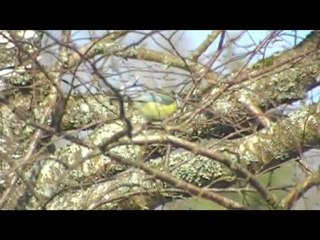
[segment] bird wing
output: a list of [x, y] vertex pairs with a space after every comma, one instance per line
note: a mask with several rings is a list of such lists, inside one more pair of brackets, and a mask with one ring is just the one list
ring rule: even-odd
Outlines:
[[142, 102], [154, 102], [162, 104], [172, 104], [174, 101], [174, 99], [164, 94], [148, 93], [144, 93], [142, 94], [136, 98], [135, 97], [135, 101]]

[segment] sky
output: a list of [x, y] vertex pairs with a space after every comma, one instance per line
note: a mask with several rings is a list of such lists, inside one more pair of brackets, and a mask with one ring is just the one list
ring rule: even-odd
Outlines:
[[[284, 32], [284, 34], [288, 34], [288, 36], [282, 36], [283, 41], [277, 42], [270, 47], [267, 52], [266, 56], [272, 55], [274, 53], [282, 50], [285, 48], [291, 48], [294, 44], [294, 37], [289, 35], [294, 35], [294, 31], [290, 30]], [[250, 30], [240, 39], [239, 44], [244, 46], [252, 44], [252, 39], [257, 43], [263, 40], [270, 32], [263, 30]], [[186, 32], [187, 38], [191, 39], [191, 44], [190, 49], [194, 49], [201, 44], [204, 39], [210, 34], [211, 30], [194, 30]], [[308, 92], [308, 97], [307, 95], [308, 102], [315, 102], [319, 100], [320, 96], [320, 87], [318, 87]], [[297, 44], [307, 36], [312, 30], [297, 30], [296, 34], [298, 37], [295, 44]], [[213, 44], [212, 49], [217, 49], [217, 44]], [[292, 104], [296, 106], [301, 103], [298, 101]], [[242, 31], [229, 31], [235, 34]], [[256, 58], [253, 62], [258, 60]], [[210, 49], [207, 50], [210, 51]]]
[[[294, 33], [291, 29], [290, 30], [283, 32], [289, 36], [283, 36], [283, 41], [277, 42], [268, 49], [266, 56], [272, 55], [274, 53], [282, 50], [285, 48], [291, 48], [294, 44], [294, 37], [288, 35], [293, 35]], [[244, 46], [252, 44], [252, 39], [257, 43], [263, 40], [269, 33], [269, 31], [259, 30], [249, 30], [247, 34], [246, 34], [240, 39], [239, 44]], [[191, 44], [192, 42], [191, 48], [193, 49], [200, 45], [203, 40], [210, 34], [211, 30], [207, 30], [201, 31], [197, 30], [187, 31], [187, 37], [191, 39]], [[318, 87], [308, 92], [308, 97], [309, 102], [318, 101], [320, 97], [320, 87]], [[298, 37], [296, 43], [297, 44], [307, 36], [312, 30], [297, 30], [296, 34]], [[217, 47], [214, 43], [212, 47], [215, 50]], [[295, 105], [300, 104], [299, 101], [293, 104]], [[235, 33], [241, 31], [230, 31]]]
[[[184, 31], [179, 31], [172, 39], [177, 51], [183, 56], [187, 56], [202, 43], [211, 32], [211, 30], [186, 30]], [[265, 52], [263, 53], [265, 58], [273, 53], [281, 51], [285, 49], [291, 48], [305, 38], [312, 30], [299, 30], [295, 31], [291, 30], [286, 30], [281, 33], [281, 37], [277, 39], [274, 43], [268, 45]], [[238, 45], [235, 52], [237, 54], [245, 53], [251, 50], [265, 38], [271, 32], [266, 30], [250, 30], [245, 32], [237, 43]], [[159, 48], [159, 42], [161, 42], [162, 37], [159, 35], [154, 35], [140, 45], [156, 50], [163, 49]], [[85, 39], [89, 36], [87, 31], [74, 31], [73, 38], [76, 39], [76, 43], [80, 46], [88, 42], [89, 41]], [[200, 59], [200, 61], [206, 62], [206, 55], [208, 60], [216, 50], [218, 45], [218, 41], [214, 41], [216, 42], [210, 46]], [[124, 44], [129, 44], [141, 39], [144, 35], [136, 35], [130, 34], [121, 42]], [[308, 98], [316, 102], [320, 96], [320, 88], [316, 88], [308, 93]], [[237, 36], [243, 32], [239, 30], [235, 31], [227, 30], [228, 36], [233, 37]], [[255, 57], [250, 61], [249, 65], [254, 63], [263, 57], [261, 53]], [[118, 79], [116, 76], [112, 81], [119, 85], [122, 76]], [[97, 31], [98, 35], [104, 33], [104, 31]], [[294, 33], [297, 37], [295, 42]], [[143, 33], [150, 32], [144, 30]], [[217, 63], [217, 65], [222, 63]], [[162, 45], [166, 44], [161, 43]]]
[[[186, 41], [187, 39], [189, 45], [188, 50], [192, 50], [198, 47], [206, 38], [212, 30], [185, 30], [179, 32], [183, 32], [182, 37], [178, 34], [180, 42]], [[265, 38], [270, 32], [266, 30], [248, 30], [241, 39], [239, 43], [245, 45], [252, 44], [252, 39], [257, 43]], [[277, 42], [272, 48], [270, 55], [274, 51], [279, 51], [285, 46], [289, 46], [283, 42], [286, 41], [290, 44], [294, 45], [293, 36], [284, 36], [281, 38], [285, 41], [281, 42]], [[74, 31], [74, 39], [80, 39], [76, 42], [80, 45], [84, 44], [88, 42], [85, 38], [88, 36], [86, 31]], [[300, 39], [296, 42], [299, 43], [304, 37], [312, 31], [310, 30], [297, 30], [297, 35]], [[286, 34], [291, 35], [295, 34], [293, 30], [285, 30], [283, 35]], [[228, 31], [229, 34], [235, 34], [243, 32], [239, 30], [235, 31], [232, 30]], [[127, 41], [127, 43], [134, 41], [132, 35], [130, 35], [130, 40]], [[216, 49], [217, 44], [213, 44], [210, 49]], [[103, 31], [97, 31], [97, 34], [103, 34]], [[142, 32], [149, 32], [147, 31], [139, 31]]]

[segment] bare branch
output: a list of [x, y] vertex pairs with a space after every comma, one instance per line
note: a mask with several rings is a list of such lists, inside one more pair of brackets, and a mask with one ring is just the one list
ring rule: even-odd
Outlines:
[[308, 178], [301, 183], [297, 184], [289, 194], [282, 200], [282, 204], [285, 209], [291, 209], [295, 202], [300, 198], [311, 188], [320, 184], [320, 172], [318, 171], [316, 172], [308, 177]]
[[208, 36], [194, 52], [192, 53], [190, 58], [194, 61], [197, 61], [200, 56], [205, 52], [216, 39], [220, 34], [220, 33], [224, 31], [219, 30], [213, 31]]

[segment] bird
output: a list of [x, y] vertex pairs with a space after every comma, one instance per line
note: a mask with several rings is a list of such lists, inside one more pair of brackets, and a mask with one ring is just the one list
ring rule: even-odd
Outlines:
[[176, 100], [172, 97], [166, 94], [151, 91], [147, 91], [147, 92], [140, 93], [137, 97], [133, 97], [132, 100], [134, 106], [148, 122], [151, 122], [162, 121], [171, 116], [177, 111], [178, 107]]

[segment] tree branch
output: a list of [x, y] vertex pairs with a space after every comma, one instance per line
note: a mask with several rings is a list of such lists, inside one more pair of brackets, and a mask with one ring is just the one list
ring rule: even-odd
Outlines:
[[207, 36], [207, 37], [196, 50], [192, 53], [190, 57], [193, 61], [197, 61], [200, 56], [205, 52], [216, 39], [220, 34], [220, 33], [224, 31], [219, 30], [213, 31]]
[[316, 172], [308, 177], [308, 178], [301, 183], [297, 184], [289, 194], [282, 200], [282, 204], [285, 209], [291, 209], [295, 202], [300, 198], [311, 188], [320, 184], [320, 172], [318, 171]]

